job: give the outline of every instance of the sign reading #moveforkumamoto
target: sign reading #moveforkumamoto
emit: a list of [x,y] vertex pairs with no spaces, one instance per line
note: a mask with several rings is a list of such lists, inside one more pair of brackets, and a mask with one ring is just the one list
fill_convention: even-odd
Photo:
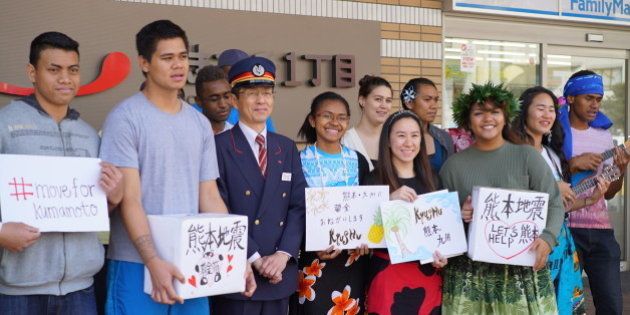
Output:
[[328,187],[306,188],[306,251],[318,251],[326,249],[332,245],[339,249],[353,249],[365,243],[371,248],[385,248],[383,227],[378,209],[380,203],[389,200],[389,186],[343,186],[341,187]]
[[420,195],[413,203],[397,200],[381,203],[380,209],[385,232],[385,236],[390,259],[393,264],[412,261],[419,261],[423,264],[433,262],[433,253],[438,250],[442,256],[449,257],[460,255],[466,252],[467,248],[459,201],[457,193],[442,190],[436,192]]
[[468,256],[473,260],[501,264],[528,266],[533,266],[535,259],[535,253],[529,250],[535,240],[545,227],[547,215],[549,194],[545,193],[530,191],[499,189],[501,188],[474,187],[472,196],[473,212],[473,218],[468,230],[469,242]]
[[106,195],[98,183],[101,171],[100,160],[95,158],[38,156],[24,155],[0,155],[0,210],[3,222],[21,222],[36,227],[43,232],[78,232],[109,231],[109,221]]

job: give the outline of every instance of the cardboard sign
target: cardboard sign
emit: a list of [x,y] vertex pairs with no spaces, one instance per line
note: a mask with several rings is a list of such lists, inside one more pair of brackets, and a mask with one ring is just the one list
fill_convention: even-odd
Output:
[[397,200],[382,203],[380,209],[385,231],[386,241],[390,259],[393,264],[411,261],[419,261],[423,264],[433,262],[433,253],[437,250],[442,256],[449,257],[460,255],[466,252],[467,248],[459,201],[457,193],[443,190],[436,192],[420,195],[413,203]]
[[[247,216],[205,213],[190,215],[151,215],[147,216],[157,252],[161,258],[175,265],[185,277],[185,284],[174,280],[174,288],[177,294],[185,299],[239,292],[245,291],[245,276],[247,257],[248,221]],[[145,266],[144,293],[151,294],[152,289],[151,275]]]
[[326,249],[332,245],[339,249],[353,249],[365,243],[371,248],[385,248],[385,243],[383,239],[384,232],[378,207],[381,202],[389,200],[389,186],[343,186],[341,187],[330,187],[306,188],[306,251],[318,251]]
[[549,196],[545,193],[482,187],[474,187],[472,196],[473,212],[473,219],[469,227],[469,244],[468,255],[473,260],[493,263],[526,266],[533,266],[535,259],[535,254],[529,250],[534,241],[540,234],[545,227],[546,223]]
[[0,207],[3,222],[21,222],[36,227],[43,232],[80,232],[109,231],[109,221],[106,195],[98,183],[101,170],[99,159],[91,158],[18,155],[0,155]]

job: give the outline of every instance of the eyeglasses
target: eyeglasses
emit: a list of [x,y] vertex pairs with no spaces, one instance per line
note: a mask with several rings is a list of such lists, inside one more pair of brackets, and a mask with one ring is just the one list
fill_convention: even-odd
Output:
[[246,90],[248,91],[240,92],[241,95],[245,96],[245,98],[252,99],[256,98],[256,99],[261,96],[265,99],[270,99],[273,97],[274,93],[273,91],[258,91]]
[[335,120],[344,124],[349,122],[350,116],[345,114],[341,114],[336,116],[333,113],[329,112],[324,112],[316,115],[316,117],[320,118],[325,121],[328,122]]

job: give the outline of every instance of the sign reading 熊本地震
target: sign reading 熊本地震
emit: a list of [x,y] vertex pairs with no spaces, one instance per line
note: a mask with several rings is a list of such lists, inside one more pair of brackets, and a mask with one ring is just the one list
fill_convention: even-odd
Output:
[[469,246],[468,255],[472,260],[501,264],[528,266],[533,266],[535,261],[535,253],[529,250],[535,240],[542,232],[546,224],[549,194],[539,192],[483,187],[474,187],[472,195],[473,219],[469,226],[468,235]]
[[497,0],[493,1],[479,0],[453,0],[453,10],[518,16],[542,18],[572,21],[580,21],[610,24],[630,25],[630,0],[555,0],[551,1],[529,0],[522,1],[514,0]]
[[466,252],[467,246],[458,196],[456,192],[449,192],[445,190],[420,195],[413,203],[398,200],[389,201],[381,203],[380,209],[384,228],[386,241],[390,259],[393,264],[411,261],[419,261],[423,264],[433,262],[433,255],[436,250],[443,256],[448,257],[456,256]]
[[306,247],[306,251],[317,251],[324,250],[331,246],[340,249],[353,249],[363,244],[367,244],[371,248],[385,248],[383,227],[378,208],[381,202],[389,200],[389,186],[342,186],[340,187],[322,187],[306,188]]
[[21,222],[35,227],[44,232],[86,232],[109,231],[109,220],[106,195],[99,183],[101,171],[100,160],[95,158],[18,155],[8,155],[2,154],[0,158],[0,210],[3,222]]
[[[185,282],[174,281],[174,289],[179,296],[185,299],[222,294],[241,292],[245,290],[245,275],[247,260],[248,220],[246,216],[226,214],[208,213],[203,214],[155,215],[147,216],[157,252],[161,258],[175,265],[185,278]],[[152,285],[150,273],[145,266],[144,292],[148,294],[152,293]]]

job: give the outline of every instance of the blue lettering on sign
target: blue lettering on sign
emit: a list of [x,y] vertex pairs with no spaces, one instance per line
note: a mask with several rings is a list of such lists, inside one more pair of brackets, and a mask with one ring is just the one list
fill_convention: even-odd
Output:
[[[630,4],[624,2],[624,0],[570,0],[570,10],[575,12],[575,11],[583,13],[595,13],[604,14],[609,17],[621,14],[624,15],[630,15]],[[572,14],[563,13],[563,15],[570,15]]]
[[492,4],[488,4],[484,1],[462,0],[453,0],[453,7],[463,10],[480,11],[485,11],[497,13],[500,12],[511,15],[532,15],[542,17],[550,17],[554,16],[568,20],[574,18],[582,19],[599,20],[603,22],[610,21],[622,22],[624,24],[629,24],[630,20],[630,0],[564,0],[557,4],[561,8],[549,6],[538,7],[536,4],[542,0],[531,0],[521,1],[521,4],[514,4],[514,1],[492,1]]

